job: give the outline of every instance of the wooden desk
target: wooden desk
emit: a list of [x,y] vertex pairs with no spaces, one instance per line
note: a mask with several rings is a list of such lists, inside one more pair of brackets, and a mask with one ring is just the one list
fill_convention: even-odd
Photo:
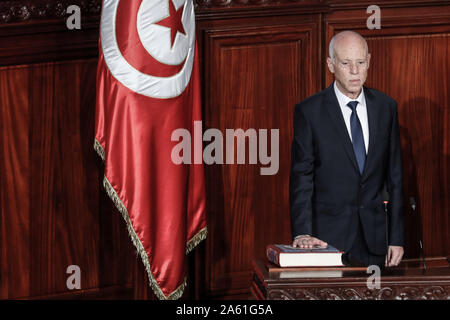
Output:
[[365,271],[347,271],[325,270],[316,272],[282,271],[269,272],[268,263],[260,260],[253,261],[253,268],[254,272],[251,289],[254,298],[261,300],[330,300],[365,299],[369,300],[392,299],[410,299],[414,300],[431,299],[450,299],[450,270],[449,259],[445,257],[427,258],[427,269],[423,270],[417,260],[405,261],[401,267],[385,269],[381,274],[380,289],[369,289],[366,282],[371,275]]

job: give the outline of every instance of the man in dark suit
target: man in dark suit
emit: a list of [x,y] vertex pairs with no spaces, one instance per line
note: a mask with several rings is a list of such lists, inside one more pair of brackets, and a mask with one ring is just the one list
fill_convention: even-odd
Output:
[[[291,223],[294,247],[309,248],[329,244],[345,252],[345,258],[353,265],[367,265],[391,266],[398,265],[403,256],[404,236],[404,226],[402,184],[402,164],[397,111],[397,103],[385,94],[363,86],[366,79],[370,60],[367,44],[364,38],[352,31],[344,31],[334,36],[330,43],[327,64],[330,71],[336,79],[330,87],[304,100],[295,107],[294,120],[294,133],[290,179],[290,193]],[[389,195],[390,209],[387,220],[383,206],[383,191],[385,187]]]

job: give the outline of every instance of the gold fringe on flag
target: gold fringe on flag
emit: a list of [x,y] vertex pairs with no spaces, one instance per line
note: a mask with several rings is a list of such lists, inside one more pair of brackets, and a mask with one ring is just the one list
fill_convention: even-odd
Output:
[[[104,175],[103,185],[108,195],[113,202],[125,221],[130,238],[137,251],[137,254],[140,256],[148,275],[149,284],[157,298],[161,300],[177,300],[181,297],[187,284],[187,278],[185,277],[182,284],[173,292],[168,296],[166,297],[160,288],[153,275],[147,254],[141,242],[132,225],[127,209],[106,177]],[[207,228],[205,227],[191,239],[186,243],[186,254],[192,251],[202,240],[206,239],[207,233]],[[105,153],[103,148],[99,142],[95,138],[94,148],[103,161],[105,161]]]
[[94,149],[103,161],[105,161],[105,152],[103,148],[100,143],[99,143],[97,139],[95,139],[94,144]]

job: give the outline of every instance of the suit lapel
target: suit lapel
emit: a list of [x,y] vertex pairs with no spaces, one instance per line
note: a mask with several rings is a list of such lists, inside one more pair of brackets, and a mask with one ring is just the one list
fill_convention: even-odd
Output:
[[359,174],[359,169],[351,140],[349,136],[347,128],[336,96],[334,90],[333,83],[327,88],[326,95],[327,104],[326,108],[331,118],[335,128],[339,136],[347,155],[348,155],[349,159],[353,164]]
[[378,126],[379,114],[378,109],[376,106],[375,98],[370,91],[370,90],[364,87],[364,91],[366,102],[367,114],[368,118],[369,134],[369,145],[368,152],[363,172],[363,176],[365,176],[370,168],[375,150],[376,141]]

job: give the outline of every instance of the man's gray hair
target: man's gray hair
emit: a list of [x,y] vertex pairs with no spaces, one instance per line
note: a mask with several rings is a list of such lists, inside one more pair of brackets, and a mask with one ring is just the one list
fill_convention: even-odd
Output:
[[359,33],[349,30],[345,30],[347,31],[343,31],[333,36],[329,44],[329,56],[333,61],[335,54],[334,45],[336,38],[340,36],[343,32],[350,33],[355,35],[361,39],[362,39],[365,45],[366,49],[366,56],[368,56],[369,52],[367,42],[364,37],[362,37]]

